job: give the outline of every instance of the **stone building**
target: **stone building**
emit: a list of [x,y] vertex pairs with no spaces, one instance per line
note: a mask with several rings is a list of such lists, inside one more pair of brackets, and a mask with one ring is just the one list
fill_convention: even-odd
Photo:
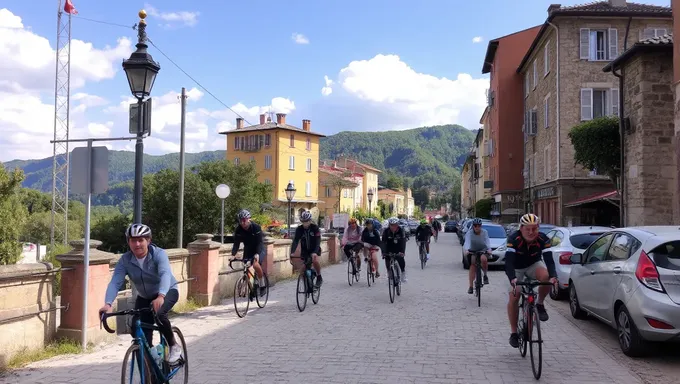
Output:
[[524,197],[527,208],[542,217],[543,221],[559,225],[578,224],[618,224],[618,209],[608,201],[618,201],[615,184],[606,176],[597,174],[597,170],[584,169],[574,163],[574,149],[568,137],[570,129],[582,122],[602,116],[619,114],[619,80],[602,70],[603,64],[617,58],[625,49],[641,39],[663,35],[670,30],[672,23],[671,7],[628,3],[624,0],[610,0],[575,6],[551,5],[548,9],[548,16],[517,70],[524,78],[524,108],[525,112],[524,137],[525,180]]
[[677,169],[673,139],[675,135],[674,122],[673,65],[673,35],[664,35],[643,40],[635,44],[605,67],[604,72],[611,72],[620,77],[622,83],[624,142],[623,203],[626,226],[657,225],[667,225],[675,222],[673,208],[677,193]]

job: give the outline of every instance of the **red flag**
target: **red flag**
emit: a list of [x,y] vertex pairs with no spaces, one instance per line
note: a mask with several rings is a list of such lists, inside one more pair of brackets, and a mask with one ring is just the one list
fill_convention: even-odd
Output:
[[75,15],[79,13],[78,12],[73,4],[71,0],[65,0],[64,9],[64,10],[66,13]]

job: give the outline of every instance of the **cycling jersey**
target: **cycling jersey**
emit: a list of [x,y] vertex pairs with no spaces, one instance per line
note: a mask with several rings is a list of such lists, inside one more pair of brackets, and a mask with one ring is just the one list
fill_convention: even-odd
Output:
[[236,228],[234,232],[234,241],[231,255],[236,256],[242,242],[244,246],[243,253],[243,260],[251,260],[257,255],[259,255],[261,259],[264,255],[264,250],[263,233],[261,227],[257,224],[251,221],[249,227],[245,229],[239,225]]
[[545,234],[539,233],[538,237],[530,243],[526,241],[519,230],[509,235],[507,239],[507,248],[505,256],[505,268],[507,277],[511,280],[517,277],[515,270],[525,269],[542,259],[545,263],[550,277],[557,277],[556,273],[555,266],[551,251],[543,252],[546,249],[550,248],[551,244]]
[[383,255],[386,255],[390,253],[405,253],[406,245],[406,236],[404,230],[400,227],[395,233],[389,227],[384,230],[382,237],[383,249]]
[[474,252],[487,251],[491,249],[490,240],[487,231],[482,227],[479,234],[475,234],[473,227],[466,232],[463,247],[463,249],[467,251]]
[[299,244],[301,248],[301,256],[306,257],[310,256],[313,254],[321,255],[321,249],[320,245],[321,241],[321,234],[318,226],[312,223],[306,230],[303,225],[300,225],[296,228],[294,238],[291,247],[291,253],[294,252]]
[[441,223],[437,220],[436,219],[433,223],[433,229],[436,231],[441,231]]
[[374,227],[373,229],[369,230],[368,228],[364,228],[361,235],[361,242],[370,244],[373,246],[380,246],[381,242],[379,230]]
[[415,237],[416,237],[416,241],[429,241],[430,237],[433,236],[433,231],[431,226],[426,224],[427,225],[419,225],[416,230]]

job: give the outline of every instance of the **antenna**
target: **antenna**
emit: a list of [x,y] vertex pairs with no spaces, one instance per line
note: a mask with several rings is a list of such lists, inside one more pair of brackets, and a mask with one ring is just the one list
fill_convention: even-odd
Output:
[[269,107],[268,118],[268,122],[272,122],[273,121],[273,117],[274,113],[272,112],[271,105]]

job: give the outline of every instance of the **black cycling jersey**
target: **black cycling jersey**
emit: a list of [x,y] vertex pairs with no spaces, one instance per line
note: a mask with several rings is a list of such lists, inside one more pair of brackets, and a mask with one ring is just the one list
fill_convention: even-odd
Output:
[[390,253],[405,253],[406,245],[406,236],[403,228],[399,227],[397,231],[393,232],[389,227],[384,230],[382,237],[383,249],[382,251],[385,256]]
[[432,225],[434,230],[439,231],[441,231],[441,223],[437,220],[435,220]]
[[361,242],[370,244],[373,246],[380,246],[381,241],[379,232],[375,227],[370,230],[368,228],[364,228],[361,235]]
[[321,249],[320,245],[321,241],[321,234],[318,226],[312,223],[307,229],[303,225],[299,225],[296,229],[293,241],[291,247],[291,253],[294,252],[299,244],[301,248],[301,256],[306,257],[310,256],[313,254],[321,255]]
[[511,280],[516,277],[515,269],[524,269],[543,259],[546,265],[550,277],[557,277],[554,262],[551,251],[542,252],[551,247],[551,243],[544,233],[539,233],[538,237],[533,241],[529,243],[524,239],[519,229],[509,235],[507,239],[507,248],[505,256],[505,268],[507,277]]
[[238,225],[234,232],[234,241],[232,251],[232,256],[236,255],[242,242],[244,246],[243,253],[243,259],[246,260],[254,258],[257,253],[261,258],[264,257],[264,252],[263,233],[261,227],[257,224],[251,221],[249,227],[245,229]]
[[416,230],[415,237],[416,237],[416,241],[428,241],[433,234],[433,230],[431,226],[427,224],[425,225],[419,225]]

